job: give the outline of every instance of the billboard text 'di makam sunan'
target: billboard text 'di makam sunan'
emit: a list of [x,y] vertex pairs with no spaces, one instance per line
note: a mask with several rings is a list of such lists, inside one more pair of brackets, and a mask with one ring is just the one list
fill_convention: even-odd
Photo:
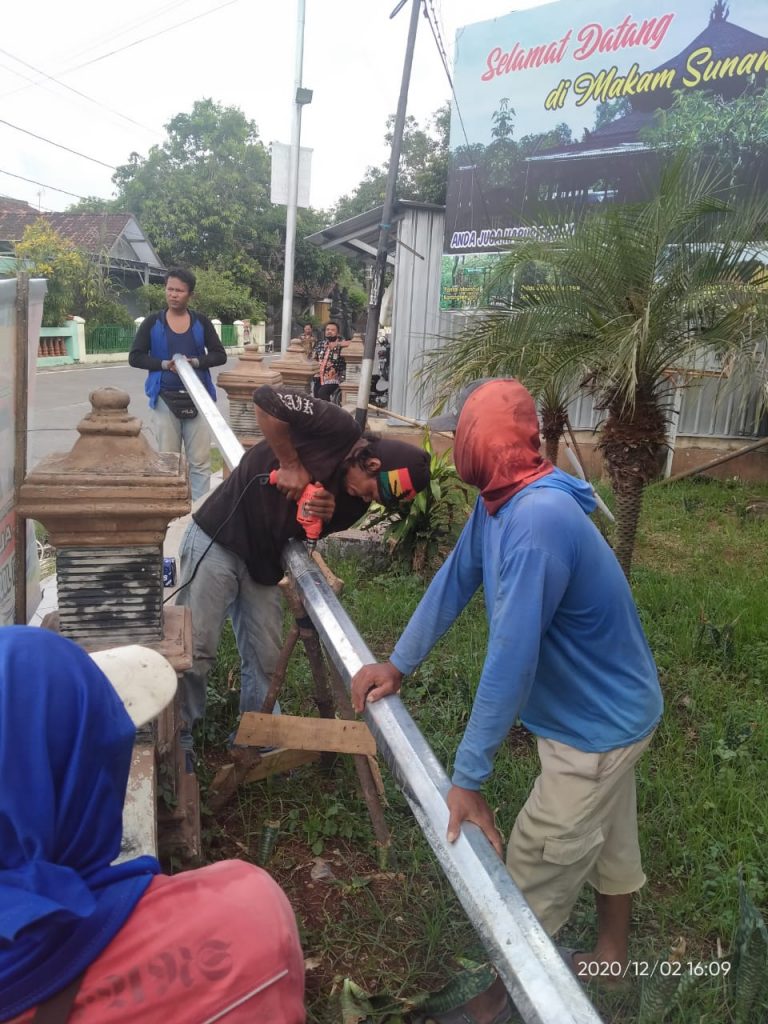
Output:
[[682,149],[700,149],[737,172],[733,185],[768,188],[768,0],[715,0],[693,3],[688,0],[623,0],[560,1],[465,27],[457,32],[445,236],[441,297],[442,308],[461,308],[477,304],[497,253],[510,248],[515,240],[541,231],[544,224],[573,217],[594,204],[643,200],[653,188],[661,167]]

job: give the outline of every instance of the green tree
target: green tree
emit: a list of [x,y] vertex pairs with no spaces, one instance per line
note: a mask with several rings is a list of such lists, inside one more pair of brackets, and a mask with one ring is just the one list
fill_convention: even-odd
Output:
[[236,282],[251,288],[261,267],[256,251],[263,216],[269,211],[269,153],[259,138],[256,125],[234,107],[224,107],[207,98],[195,103],[191,112],[177,114],[166,126],[168,139],[161,145],[152,147],[145,159],[134,152],[113,178],[117,188],[116,207],[134,213],[165,263],[227,270]]
[[[113,177],[118,193],[108,208],[133,212],[166,265],[185,265],[209,272],[214,285],[210,307],[229,319],[237,309],[247,309],[246,293],[231,291],[236,287],[247,289],[249,299],[265,302],[277,310],[281,301],[284,265],[286,208],[270,204],[270,154],[259,137],[257,126],[238,109],[206,99],[195,102],[191,112],[178,114],[166,125],[167,139],[143,157],[134,152]],[[318,211],[301,210],[298,219],[295,274],[296,292],[305,306],[325,296],[329,287],[346,269],[346,260],[337,254],[324,252],[304,241],[305,236],[321,228],[328,220]],[[90,210],[98,207],[98,202],[87,198],[73,209]]]
[[[669,413],[669,368],[684,367],[704,351],[743,360],[754,354],[755,340],[766,336],[765,268],[754,256],[754,239],[763,236],[768,210],[764,204],[738,201],[711,173],[679,158],[664,170],[657,195],[644,204],[621,206],[605,205],[591,210],[574,223],[548,225],[545,237],[523,241],[501,260],[495,287],[505,284],[510,298],[505,309],[487,309],[466,331],[433,356],[426,366],[445,393],[475,378],[520,372],[535,395],[553,378],[586,380],[599,408],[605,412],[599,444],[617,501],[617,555],[625,573],[629,573],[644,488],[658,473],[665,448]],[[547,282],[513,293],[514,273],[532,263],[547,269]]]
[[595,131],[616,120],[632,112],[632,107],[629,98],[625,97],[620,97],[612,100],[608,100],[598,104],[596,108],[594,125],[592,130]]
[[492,138],[499,140],[507,140],[512,139],[514,131],[514,118],[516,115],[514,108],[510,107],[508,98],[502,98],[499,102],[499,108],[492,114],[492,121],[494,126],[491,131]]
[[766,151],[768,147],[768,89],[758,90],[748,90],[739,97],[727,100],[717,94],[696,90],[681,90],[668,110],[658,111],[652,124],[642,131],[642,140],[655,147],[675,151],[709,151],[728,171],[730,184],[745,183],[751,185],[757,180],[765,178]]
[[43,326],[61,326],[70,315],[82,316],[90,325],[101,323],[132,325],[133,321],[126,309],[118,302],[114,288],[98,261],[91,259],[55,230],[47,220],[42,217],[27,227],[16,249],[17,257],[28,261],[33,274],[47,279],[47,292],[44,305]]
[[[447,183],[450,123],[450,106],[446,103],[431,116],[424,128],[411,116],[406,118],[398,173],[397,198],[439,204],[445,203]],[[341,197],[333,211],[333,220],[344,220],[383,204],[389,165],[387,161],[379,167],[369,167],[362,181],[352,193]],[[391,147],[394,116],[389,117],[384,141]]]
[[30,262],[29,269],[33,275],[47,279],[47,292],[44,304],[43,326],[61,326],[69,316],[78,314],[82,299],[83,288],[89,273],[88,260],[70,242],[62,237],[43,217],[26,228],[21,240],[16,246],[16,257]]

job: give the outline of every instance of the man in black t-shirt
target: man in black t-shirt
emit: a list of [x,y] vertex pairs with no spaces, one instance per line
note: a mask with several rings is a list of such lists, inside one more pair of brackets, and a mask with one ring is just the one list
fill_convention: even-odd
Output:
[[[207,676],[214,662],[225,620],[231,618],[241,659],[240,711],[260,711],[281,645],[282,606],[276,585],[282,577],[281,553],[288,539],[305,537],[296,519],[298,500],[309,482],[324,486],[307,511],[324,519],[323,535],[349,528],[363,516],[372,501],[387,503],[411,499],[429,483],[429,456],[421,448],[402,442],[362,434],[354,418],[335,405],[289,389],[263,386],[254,393],[257,420],[266,440],[247,451],[237,467],[194,514],[180,546],[181,589],[176,603],[191,608],[193,629],[193,666],[181,677],[182,745],[192,750],[191,727],[204,713]],[[261,482],[273,469],[278,471],[276,486]]]

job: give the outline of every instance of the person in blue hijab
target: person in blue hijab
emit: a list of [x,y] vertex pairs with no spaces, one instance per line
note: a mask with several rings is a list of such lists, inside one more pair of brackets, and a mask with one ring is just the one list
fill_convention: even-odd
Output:
[[[115,650],[99,655],[115,677],[127,695],[125,704],[94,659],[72,642],[47,630],[21,626],[0,628],[0,1020],[6,1020],[48,999],[81,975],[121,928],[161,867],[154,858],[145,856],[114,865],[120,852],[123,806],[137,724],[156,715],[172,697],[176,686],[175,672],[159,654],[143,647],[122,648],[134,655],[115,659]],[[139,709],[135,721],[127,709],[134,703]],[[140,664],[153,666],[155,673],[140,672]]]
[[224,861],[167,877],[153,857],[143,856],[116,864],[121,847],[123,807],[137,727],[155,717],[176,693],[177,673],[159,653],[136,645],[91,654],[53,632],[29,627],[0,627],[0,1022],[71,1021],[81,1024],[145,1024],[226,1019],[233,1024],[272,1020],[287,1024],[304,1024],[304,963],[295,918],[285,894],[267,872],[241,861]]

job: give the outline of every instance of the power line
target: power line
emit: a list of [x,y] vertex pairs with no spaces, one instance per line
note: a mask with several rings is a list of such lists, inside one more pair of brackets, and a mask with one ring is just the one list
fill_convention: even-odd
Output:
[[[0,48],[1,53],[27,68],[41,75],[42,79],[46,79],[66,89],[85,100],[153,134],[160,135],[161,133],[108,106],[100,101],[61,81],[51,75],[4,49]],[[6,69],[24,78],[32,84],[36,86],[41,84],[41,78],[36,81],[25,76],[11,68]]]
[[226,0],[226,2],[183,21],[172,25],[113,50],[75,66],[58,73],[61,75],[67,75],[79,70],[145,42],[177,29],[225,8],[240,1],[238,0]]
[[164,6],[154,9],[149,16],[131,19],[123,23],[121,27],[110,28],[108,31],[92,37],[90,42],[79,49],[69,53],[70,59],[77,58],[96,49],[106,42],[113,43],[119,38],[150,22],[157,22],[161,16],[189,2],[189,0],[172,0]]
[[117,170],[115,166],[102,161],[98,159],[74,150],[62,144],[53,141],[21,127],[0,118],[0,123],[12,128],[46,143],[112,170]]
[[[453,99],[454,105],[459,121],[467,148],[470,151],[470,144],[454,85],[453,78],[449,66],[447,56],[438,25],[436,23],[436,14],[434,8],[433,0],[426,0],[425,14],[446,75]],[[485,197],[478,176],[475,181],[487,222],[490,228],[491,219]],[[434,24],[429,12],[431,10],[435,20]]]
[[74,198],[84,200],[86,197],[63,190],[57,187],[45,184],[33,179],[28,178],[15,173],[0,169],[0,173],[30,183],[55,191],[68,195]]

